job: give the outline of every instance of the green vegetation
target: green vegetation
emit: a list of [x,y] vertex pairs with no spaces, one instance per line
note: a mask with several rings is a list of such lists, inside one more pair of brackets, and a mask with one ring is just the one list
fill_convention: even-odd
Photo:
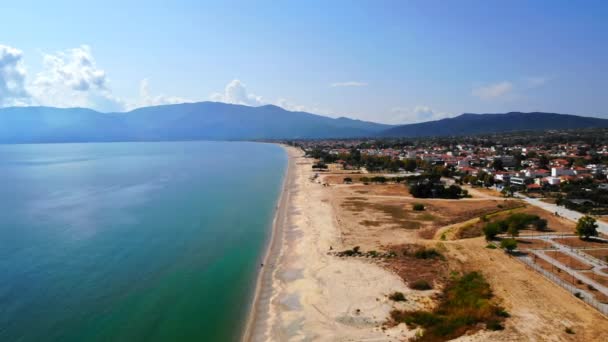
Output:
[[429,178],[430,179],[420,180],[409,185],[409,190],[412,195],[417,198],[433,198],[456,199],[468,196],[468,192],[457,185],[451,185],[448,187],[446,187],[437,180],[439,179]]
[[500,247],[511,253],[517,248],[517,242],[515,239],[509,238],[511,239],[505,239],[501,240],[500,245]]
[[487,244],[486,247],[486,248],[491,249],[495,249],[497,248],[496,245],[489,243],[491,244]]
[[398,302],[402,302],[406,301],[406,299],[403,293],[401,292],[396,291],[396,292],[391,293],[388,298],[393,301]]
[[492,240],[499,234],[504,233],[508,233],[511,237],[515,237],[519,235],[519,231],[526,228],[531,225],[535,227],[538,230],[545,230],[547,227],[547,221],[536,215],[532,215],[523,213],[515,213],[502,220],[487,223],[483,229],[484,234],[487,240]]
[[380,258],[392,258],[396,256],[395,252],[391,251],[383,253],[373,250],[366,252],[361,251],[360,246],[356,246],[351,249],[345,250],[333,254],[339,257],[357,257]]
[[429,290],[433,288],[433,287],[430,283],[425,280],[420,279],[409,284],[409,286],[411,289],[424,291],[425,290]]
[[576,227],[576,234],[582,239],[588,239],[593,236],[598,236],[597,225],[596,221],[593,217],[587,216],[582,216],[578,221]]
[[444,259],[445,259],[443,255],[440,252],[433,248],[429,248],[429,249],[424,248],[419,250],[418,250],[414,253],[414,257],[418,259],[434,259],[438,258],[443,260]]
[[325,163],[321,162],[319,162],[312,165],[313,170],[314,169],[324,169],[322,170],[328,169],[328,167]]
[[509,315],[502,308],[491,302],[492,292],[489,285],[481,274],[477,272],[471,272],[460,277],[456,277],[446,286],[442,300],[433,312],[421,311],[411,311],[393,310],[390,315],[394,321],[399,323],[404,322],[411,328],[422,327],[425,331],[416,341],[443,341],[453,339],[464,334],[468,331],[475,329],[481,324],[492,330],[503,330],[502,321]]
[[420,203],[414,203],[413,206],[413,210],[416,211],[424,211],[425,209],[425,208],[424,204]]

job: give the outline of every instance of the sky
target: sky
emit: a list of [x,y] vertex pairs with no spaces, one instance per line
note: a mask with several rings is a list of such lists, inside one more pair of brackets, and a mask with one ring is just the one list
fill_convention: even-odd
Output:
[[106,112],[127,111],[138,107],[180,102],[215,101],[252,105],[275,104],[287,109],[394,124],[433,120],[465,113],[496,113],[512,111],[546,111],[608,118],[608,1],[508,1],[504,0],[456,1],[161,1],[23,1],[0,2],[0,107],[20,105],[42,105],[62,107],[86,107]]

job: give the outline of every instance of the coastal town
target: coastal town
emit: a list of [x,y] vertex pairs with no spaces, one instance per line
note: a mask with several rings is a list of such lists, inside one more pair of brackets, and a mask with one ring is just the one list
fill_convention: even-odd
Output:
[[[545,132],[530,136],[518,133],[489,137],[428,138],[414,141],[373,139],[284,141],[290,160],[288,199],[283,210],[294,213],[279,223],[282,238],[275,242],[266,270],[272,290],[262,305],[258,305],[260,316],[267,317],[265,331],[252,331],[253,340],[273,340],[285,334],[313,339],[322,335],[326,339],[402,341],[445,341],[455,339],[470,341],[555,340],[561,341],[600,340],[608,333],[608,258],[607,183],[608,145],[602,133],[594,132]],[[559,142],[552,142],[551,135],[560,135]]]
[[346,170],[359,170],[363,172],[388,172],[399,174],[423,173],[428,171],[437,172],[457,183],[477,187],[490,188],[509,195],[521,193],[531,197],[547,197],[549,201],[583,213],[598,215],[608,215],[608,140],[606,130],[592,131],[593,142],[575,141],[570,143],[538,141],[539,135],[551,136],[551,132],[540,133],[527,144],[521,143],[522,137],[505,135],[489,139],[485,137],[469,138],[462,142],[457,139],[432,139],[416,141],[346,140],[298,141],[293,143],[303,148],[310,157],[319,158],[321,163],[336,163]]

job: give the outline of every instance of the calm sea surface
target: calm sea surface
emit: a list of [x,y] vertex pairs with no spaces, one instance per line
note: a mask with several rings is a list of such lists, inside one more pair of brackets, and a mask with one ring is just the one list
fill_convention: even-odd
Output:
[[284,151],[276,145],[249,143],[188,142],[184,143],[142,143],[7,145],[0,146],[0,341],[233,341],[239,338],[253,291],[255,279],[278,197],[287,160]]

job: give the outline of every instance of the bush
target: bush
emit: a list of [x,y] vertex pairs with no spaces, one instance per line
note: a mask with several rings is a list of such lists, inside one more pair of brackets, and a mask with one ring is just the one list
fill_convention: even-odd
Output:
[[396,302],[402,302],[407,300],[402,292],[396,292],[398,291],[394,292],[389,295],[389,299]]
[[485,225],[484,229],[483,227],[483,232],[487,241],[492,240],[496,238],[496,236],[502,232],[502,230],[499,224],[495,222],[493,222]]
[[415,281],[409,285],[409,287],[415,290],[419,290],[423,291],[425,290],[429,290],[433,288],[431,284],[430,284],[425,280],[421,280],[423,279]]
[[548,224],[546,219],[543,219],[539,218],[539,219],[533,222],[533,224],[538,231],[543,231],[547,229]]
[[566,327],[565,330],[566,333],[569,334],[575,334],[574,330],[572,328],[568,327]]
[[517,241],[514,239],[502,239],[500,243],[500,247],[504,249],[510,253],[514,251],[517,247]]
[[424,204],[420,203],[414,203],[413,206],[413,210],[416,211],[424,211],[425,209],[425,208]]
[[499,320],[491,320],[486,323],[486,327],[488,330],[497,331],[504,330],[504,327]]
[[383,184],[387,182],[387,181],[386,177],[382,176],[375,176],[371,178],[371,182],[374,183],[379,183]]
[[431,249],[421,249],[417,251],[414,253],[414,257],[418,259],[434,259],[438,258],[442,259],[444,258],[442,254],[435,249],[433,248],[429,248]]
[[488,244],[487,243],[486,248],[491,249],[496,249],[497,247],[493,244],[489,243],[491,244]]
[[456,276],[446,287],[440,302],[433,312],[429,312],[420,310],[411,312],[396,310],[391,311],[391,318],[398,323],[406,323],[410,328],[420,327],[424,329],[424,334],[417,336],[416,341],[444,341],[454,339],[465,334],[470,330],[475,330],[481,323],[491,330],[500,330],[504,328],[502,323],[508,314],[501,308],[491,302],[492,294],[491,288],[480,273],[472,272],[459,277]]

